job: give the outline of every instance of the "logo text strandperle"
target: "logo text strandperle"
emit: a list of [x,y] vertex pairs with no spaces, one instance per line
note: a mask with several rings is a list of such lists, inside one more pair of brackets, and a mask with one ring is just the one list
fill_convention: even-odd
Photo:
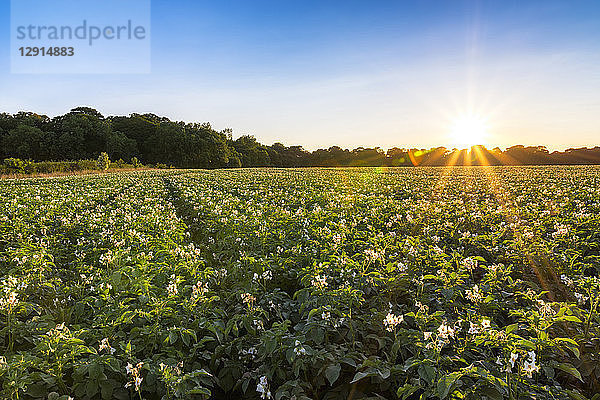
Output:
[[111,40],[119,40],[123,39],[130,40],[142,40],[146,39],[146,27],[139,25],[134,25],[132,21],[128,20],[126,25],[122,25],[112,26],[108,25],[102,27],[94,25],[88,25],[87,20],[83,20],[82,24],[74,28],[69,25],[56,26],[52,25],[48,26],[32,25],[16,27],[17,34],[15,39],[20,40],[71,40],[75,39],[82,40],[87,40],[89,45],[93,45],[94,41],[102,39]]

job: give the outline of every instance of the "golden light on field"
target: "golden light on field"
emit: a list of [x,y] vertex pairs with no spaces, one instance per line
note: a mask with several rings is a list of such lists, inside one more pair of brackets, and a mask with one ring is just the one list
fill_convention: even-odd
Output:
[[449,134],[451,143],[454,146],[460,148],[465,148],[477,145],[486,145],[489,134],[489,127],[486,119],[478,115],[467,114],[456,118],[453,123]]

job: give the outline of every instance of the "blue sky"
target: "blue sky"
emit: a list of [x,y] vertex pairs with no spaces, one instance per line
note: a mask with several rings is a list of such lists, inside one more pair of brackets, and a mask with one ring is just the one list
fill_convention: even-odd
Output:
[[332,146],[430,147],[440,145],[452,146],[453,124],[467,114],[486,120],[488,146],[533,145],[544,144],[553,149],[600,144],[600,2],[596,1],[260,1],[152,1],[151,48],[151,74],[10,74],[10,23],[9,0],[0,0],[0,112],[27,110],[54,116],[81,104],[95,107],[106,115],[151,112],[178,120],[210,122],[218,129],[233,127],[234,135],[253,134],[263,143],[303,144],[308,149]]

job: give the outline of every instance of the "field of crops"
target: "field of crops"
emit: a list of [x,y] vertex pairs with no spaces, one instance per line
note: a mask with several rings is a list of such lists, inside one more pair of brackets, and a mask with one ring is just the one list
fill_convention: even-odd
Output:
[[0,181],[0,397],[10,399],[296,399],[598,399],[600,390],[600,279],[600,167],[554,167],[456,168],[158,171],[59,178]]

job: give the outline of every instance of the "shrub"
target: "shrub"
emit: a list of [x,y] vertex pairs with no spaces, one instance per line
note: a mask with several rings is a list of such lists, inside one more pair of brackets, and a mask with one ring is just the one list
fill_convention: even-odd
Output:
[[[92,160],[62,161],[46,161],[34,162],[27,160],[23,160],[15,158],[5,159],[0,166],[0,174],[9,174],[13,173],[30,174],[41,174],[66,173],[98,169],[98,161]],[[120,168],[126,168],[130,165],[123,162]]]
[[93,160],[80,160],[76,162],[76,170],[91,170],[96,168],[97,166],[95,161]]
[[110,160],[108,155],[106,152],[102,152],[98,158],[96,164],[97,168],[104,171],[108,169],[110,165]]
[[24,173],[26,172],[26,168],[31,164],[31,161],[22,160],[17,158],[9,158],[4,160],[4,165],[7,171],[7,172],[16,173]]

